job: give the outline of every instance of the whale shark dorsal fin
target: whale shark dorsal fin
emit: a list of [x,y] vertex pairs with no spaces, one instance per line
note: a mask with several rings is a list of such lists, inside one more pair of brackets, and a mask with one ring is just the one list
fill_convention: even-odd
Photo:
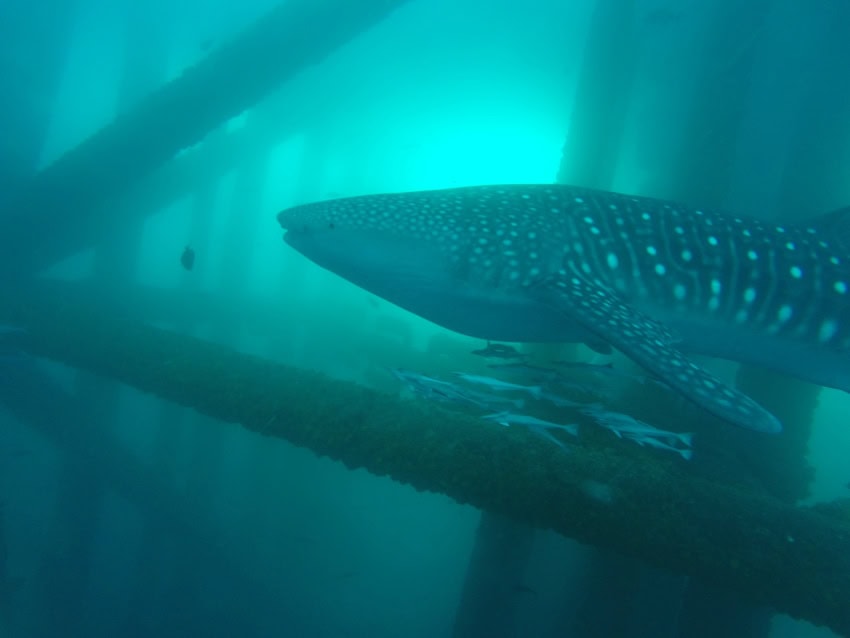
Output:
[[743,393],[731,388],[691,361],[673,345],[676,339],[663,325],[620,300],[615,294],[578,276],[562,272],[535,287],[538,295],[543,302],[555,307],[568,319],[576,322],[612,345],[687,398],[717,416],[741,427],[761,432],[774,433],[781,431],[781,425],[777,418]]

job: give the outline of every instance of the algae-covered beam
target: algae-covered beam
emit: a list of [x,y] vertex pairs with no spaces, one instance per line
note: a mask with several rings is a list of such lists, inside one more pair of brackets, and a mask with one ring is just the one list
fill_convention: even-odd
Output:
[[446,412],[430,405],[387,396],[362,387],[234,351],[218,345],[122,319],[113,320],[60,298],[38,298],[34,295],[0,305],[0,321],[15,321],[28,329],[22,343],[34,353],[110,377],[211,416],[311,449],[317,454],[426,490],[543,528],[550,528],[580,541],[611,549],[737,592],[744,601],[767,605],[850,636],[850,524],[850,514],[838,507],[836,512],[790,506],[765,494],[700,478],[684,463],[593,442],[594,436],[583,437],[570,453],[518,428],[488,427],[478,419]]
[[288,79],[311,64],[317,63],[338,47],[384,18],[407,0],[290,0],[277,7],[232,41],[220,47],[200,63],[187,70],[39,173],[0,217],[0,250],[7,275],[12,267],[22,275],[54,260],[52,256],[65,246],[78,244],[79,237],[95,231],[101,223],[100,215],[110,215],[105,205],[181,151],[197,143],[220,124],[252,107]]

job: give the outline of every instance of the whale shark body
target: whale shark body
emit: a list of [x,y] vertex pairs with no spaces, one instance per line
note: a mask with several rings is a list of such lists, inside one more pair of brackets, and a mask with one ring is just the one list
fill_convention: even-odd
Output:
[[686,398],[731,423],[757,431],[778,432],[782,426],[773,415],[744,394],[728,386],[691,361],[686,353],[698,353],[767,367],[822,385],[850,392],[850,272],[849,209],[820,218],[805,226],[772,224],[656,199],[561,185],[496,185],[345,198],[293,207],[278,214],[288,244],[319,265],[396,304],[449,329],[482,339],[517,342],[581,342],[614,346]]

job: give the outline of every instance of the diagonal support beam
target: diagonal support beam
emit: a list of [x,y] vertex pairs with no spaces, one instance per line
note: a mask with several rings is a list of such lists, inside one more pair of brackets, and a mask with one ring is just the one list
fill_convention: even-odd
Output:
[[173,158],[181,150],[191,147],[220,125],[258,103],[279,86],[311,64],[316,63],[365,30],[375,25],[408,0],[290,0],[277,7],[247,30],[147,98],[39,173],[11,202],[0,218],[0,250],[5,275],[26,275],[56,260],[68,245],[80,245],[80,237],[93,233],[110,213],[107,205],[144,177]]

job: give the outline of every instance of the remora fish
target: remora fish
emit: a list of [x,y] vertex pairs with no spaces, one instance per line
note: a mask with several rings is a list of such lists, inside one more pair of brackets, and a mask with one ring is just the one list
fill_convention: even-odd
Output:
[[459,378],[468,383],[486,386],[490,391],[499,392],[510,391],[525,392],[538,399],[542,398],[543,392],[541,386],[530,386],[517,384],[486,376],[470,374],[462,372],[453,373]]
[[553,429],[566,432],[574,436],[578,436],[578,426],[574,424],[560,424],[527,415],[513,413],[505,411],[497,413],[483,416],[483,419],[491,420],[506,426],[515,424],[535,428]]
[[471,351],[472,354],[488,358],[515,359],[524,359],[527,355],[518,351],[510,345],[497,343],[492,343],[488,340],[486,348]]
[[647,445],[654,448],[679,454],[684,460],[690,461],[693,457],[693,450],[674,447],[663,442],[656,438],[650,437],[635,437],[631,439],[641,446]]
[[389,367],[388,371],[401,381],[406,384],[413,393],[428,399],[434,400],[439,402],[471,404],[481,408],[489,409],[507,405],[521,410],[526,402],[521,399],[512,399],[474,391],[456,385],[452,383],[410,371]]
[[494,421],[504,426],[517,425],[521,425],[541,436],[553,442],[560,447],[565,449],[568,447],[561,441],[552,435],[549,430],[555,430],[565,432],[573,436],[578,436],[578,426],[574,424],[560,424],[536,418],[532,416],[512,413],[507,411],[497,413],[483,416],[482,419]]
[[821,385],[850,390],[850,209],[836,212],[805,226],[772,224],[655,199],[560,185],[497,185],[347,198],[293,207],[278,214],[288,244],[321,266],[386,299],[440,325],[477,338],[508,342],[559,341],[609,342],[677,392],[728,422],[759,431],[778,432],[780,421],[747,396],[727,386],[694,363],[683,353],[694,352],[769,367]]
[[682,433],[663,430],[639,420],[627,414],[607,410],[595,405],[589,405],[580,408],[580,412],[593,418],[597,424],[613,432],[616,436],[635,439],[652,438],[677,442],[684,446],[691,447],[693,443],[693,433],[688,432]]

